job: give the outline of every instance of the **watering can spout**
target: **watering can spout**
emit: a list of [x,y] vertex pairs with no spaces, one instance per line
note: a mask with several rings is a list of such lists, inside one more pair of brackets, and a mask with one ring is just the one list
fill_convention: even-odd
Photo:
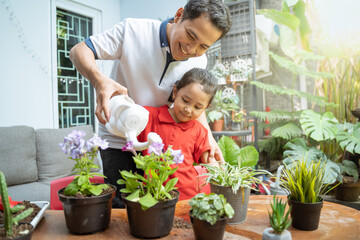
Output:
[[145,128],[147,124],[149,117],[149,112],[143,107],[139,105],[134,103],[132,99],[126,95],[118,95],[110,98],[110,118],[109,122],[104,125],[110,133],[124,138],[128,141],[132,141],[134,149],[140,151],[148,148],[148,147],[152,142],[157,141],[157,142],[162,141],[160,137],[155,133],[148,134],[148,142],[138,142],[137,137]]

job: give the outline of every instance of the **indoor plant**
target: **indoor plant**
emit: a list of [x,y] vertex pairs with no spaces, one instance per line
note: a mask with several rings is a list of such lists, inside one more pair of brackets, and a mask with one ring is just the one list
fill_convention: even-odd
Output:
[[360,185],[359,178],[358,169],[356,165],[353,161],[345,160],[343,160],[339,165],[341,170],[341,174],[343,178],[341,182],[335,189],[335,198],[340,200],[347,201],[357,201],[359,197],[360,191]]
[[221,194],[210,193],[208,195],[204,193],[200,193],[190,199],[189,204],[191,206],[190,211],[190,217],[196,239],[200,240],[202,239],[213,240],[211,239],[222,240],[227,222],[227,221],[233,217],[234,211],[231,205],[227,202],[225,197]]
[[0,189],[2,205],[4,210],[4,231],[0,230],[0,239],[11,239],[16,237],[16,239],[31,239],[33,229],[32,225],[28,224],[18,224],[20,221],[28,216],[33,212],[32,208],[27,209],[17,215],[13,218],[12,214],[18,212],[26,207],[21,205],[17,205],[10,207],[8,195],[7,186],[4,174],[1,170],[0,173]]
[[[168,235],[172,229],[175,209],[175,206],[179,198],[179,193],[175,186],[179,178],[173,178],[168,181],[169,176],[173,174],[177,169],[177,167],[173,168],[170,165],[181,163],[184,160],[180,150],[173,150],[171,146],[164,152],[164,144],[160,142],[152,142],[148,149],[149,155],[142,156],[141,153],[133,157],[136,167],[144,171],[144,176],[124,170],[120,172],[123,178],[118,180],[118,184],[124,184],[127,186],[120,190],[127,210],[130,231],[133,236],[141,238],[156,238]],[[134,152],[131,140],[122,150],[130,150]]]
[[[64,142],[60,145],[65,154],[70,154],[70,158],[76,162],[73,169],[77,175],[71,183],[65,188],[59,190],[58,195],[60,200],[63,204],[64,213],[67,227],[71,232],[80,234],[91,233],[106,229],[109,225],[111,214],[112,200],[115,194],[116,187],[110,184],[94,184],[89,181],[95,175],[104,177],[102,174],[89,172],[93,168],[100,168],[92,162],[97,155],[99,148],[104,149],[108,148],[108,143],[96,136],[87,141],[84,140],[85,132],[74,130],[64,138]],[[79,225],[79,222],[84,223]]]
[[[207,114],[207,118],[209,122],[213,122],[213,130],[216,131],[221,131],[222,129],[223,122],[224,116],[226,116],[230,117],[229,111],[235,110],[240,108],[237,104],[238,98],[235,94],[235,96],[223,96],[223,91],[219,89],[216,93],[214,98],[210,105],[210,106],[206,111]],[[221,127],[220,128],[216,127],[217,123],[219,123]]]
[[281,199],[276,197],[274,194],[273,201],[270,205],[272,210],[271,214],[268,210],[269,218],[269,219],[271,227],[264,230],[262,239],[265,240],[291,240],[291,233],[286,229],[290,226],[291,222],[291,217],[289,220],[289,215],[291,210],[291,206],[286,212],[285,210],[287,205],[287,201],[283,203]]
[[296,161],[291,164],[284,167],[281,182],[282,186],[287,189],[289,193],[288,200],[291,206],[292,226],[301,230],[316,230],[318,227],[323,200],[322,196],[331,190],[330,185],[326,180],[327,176],[325,170],[325,163],[321,161],[316,162],[312,161],[306,161],[304,158]]
[[262,182],[255,176],[261,174],[272,174],[265,170],[255,170],[254,167],[257,164],[259,157],[257,150],[252,146],[247,146],[240,149],[231,137],[223,136],[218,143],[224,157],[225,162],[219,166],[212,166],[204,164],[208,171],[209,172],[202,175],[207,176],[206,183],[210,183],[211,192],[224,195],[227,200],[235,210],[235,213],[233,218],[229,220],[229,223],[234,224],[240,223],[246,220],[247,212],[247,208],[250,192],[251,189],[256,190],[252,184],[259,184]]
[[234,110],[234,114],[232,120],[231,130],[236,131],[240,131],[241,129],[241,125],[240,127],[241,122],[243,122],[245,118],[243,118],[247,115],[245,110],[244,109],[240,109],[235,111]]

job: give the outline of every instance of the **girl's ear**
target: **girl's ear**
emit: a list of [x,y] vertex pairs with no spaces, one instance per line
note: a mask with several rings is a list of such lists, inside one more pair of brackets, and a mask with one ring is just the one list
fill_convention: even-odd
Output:
[[172,92],[172,100],[174,101],[176,97],[177,91],[177,89],[175,85]]

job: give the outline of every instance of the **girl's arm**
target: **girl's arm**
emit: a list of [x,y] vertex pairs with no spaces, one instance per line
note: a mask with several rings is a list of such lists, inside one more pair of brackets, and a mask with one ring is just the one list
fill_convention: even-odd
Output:
[[214,160],[222,162],[224,161],[223,156],[219,147],[211,132],[211,130],[207,122],[205,112],[203,112],[198,118],[197,120],[208,130],[209,143],[211,147],[211,151],[208,153],[207,158],[208,156],[208,161],[210,162]]
[[202,153],[200,157],[200,162],[206,164],[217,167],[219,167],[219,162],[217,161],[213,158],[209,158],[210,151],[206,151]]

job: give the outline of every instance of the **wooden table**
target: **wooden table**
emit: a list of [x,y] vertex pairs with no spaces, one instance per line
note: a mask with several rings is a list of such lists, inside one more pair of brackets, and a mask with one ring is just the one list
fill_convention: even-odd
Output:
[[[324,202],[323,208],[321,214],[319,228],[314,231],[303,231],[290,227],[289,229],[294,240],[299,239],[313,240],[326,239],[339,239],[343,240],[348,239],[360,239],[360,211],[338,204],[328,202]],[[99,240],[106,239],[137,239],[130,235],[126,211],[125,209],[113,209],[109,228],[104,231],[89,235],[74,235],[69,233],[66,227],[63,211],[47,210],[42,221],[38,225],[33,234],[33,240],[82,239],[90,240],[93,239]],[[267,211],[270,207],[270,203],[273,196],[267,195],[251,195],[248,207],[247,219],[244,223],[236,225],[227,225],[224,239],[257,239],[261,240],[264,229],[270,226]],[[170,235],[160,239],[185,239],[189,240],[194,239],[192,228],[173,228]],[[188,224],[189,220],[188,212],[189,208],[188,201],[180,201],[176,207],[176,218]]]

